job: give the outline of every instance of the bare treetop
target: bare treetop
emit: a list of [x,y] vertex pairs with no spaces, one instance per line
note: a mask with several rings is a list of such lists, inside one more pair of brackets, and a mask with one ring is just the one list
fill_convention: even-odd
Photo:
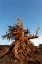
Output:
[[[32,33],[30,36],[29,31],[28,29],[26,30],[23,29],[23,24],[21,19],[20,18],[16,19],[18,20],[18,24],[17,24],[14,26],[8,26],[8,32],[6,33],[7,34],[2,37],[5,38],[6,38],[10,40],[11,39],[15,40],[13,39],[17,40],[22,39],[22,40],[31,39],[38,38],[37,34],[36,35],[32,35]],[[37,32],[39,28],[38,28],[36,32],[37,33]],[[28,36],[25,34],[29,34]]]
[[23,28],[23,24],[21,18],[17,18],[18,22],[17,26],[18,25],[21,29]]

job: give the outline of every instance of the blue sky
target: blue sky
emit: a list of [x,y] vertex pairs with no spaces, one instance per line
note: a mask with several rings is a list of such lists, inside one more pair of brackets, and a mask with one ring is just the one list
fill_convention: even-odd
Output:
[[[2,40],[1,36],[5,34],[5,28],[7,31],[6,27],[7,29],[7,25],[13,25],[17,23],[17,20],[15,20],[19,17],[23,18],[22,19],[23,24],[25,29],[28,27],[29,28],[31,33],[34,34],[35,34],[37,26],[38,26],[39,23],[40,26],[39,35],[42,39],[42,0],[0,0],[0,44],[10,44],[8,43],[10,42],[6,43],[8,42],[6,40]],[[35,39],[34,41],[36,42]]]

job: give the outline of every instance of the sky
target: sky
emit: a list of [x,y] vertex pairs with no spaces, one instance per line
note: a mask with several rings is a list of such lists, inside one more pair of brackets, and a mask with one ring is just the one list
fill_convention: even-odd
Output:
[[22,20],[24,29],[27,29],[27,26],[30,30],[31,34],[35,34],[34,35],[36,34],[36,29],[38,26],[39,24],[40,28],[40,29],[38,33],[39,37],[39,38],[31,40],[33,41],[35,45],[38,45],[40,42],[42,45],[42,0],[0,0],[0,40],[0,44],[11,44],[12,42],[11,41],[7,41],[7,39],[2,40],[2,37],[1,36],[4,35],[7,30],[8,26],[7,28],[7,25],[14,25],[18,22],[17,21],[16,19],[20,17]]

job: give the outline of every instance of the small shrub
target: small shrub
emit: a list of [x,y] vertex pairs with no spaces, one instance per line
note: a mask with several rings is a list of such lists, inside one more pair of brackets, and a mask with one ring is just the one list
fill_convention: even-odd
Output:
[[42,44],[39,44],[38,48],[42,48]]

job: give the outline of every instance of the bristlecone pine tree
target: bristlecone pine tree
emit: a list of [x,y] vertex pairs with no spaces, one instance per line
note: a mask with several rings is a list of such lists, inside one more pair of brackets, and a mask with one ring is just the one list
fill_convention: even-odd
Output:
[[30,40],[31,39],[38,38],[37,34],[35,35],[31,35],[28,29],[27,30],[23,29],[23,25],[21,19],[20,18],[16,19],[18,20],[18,23],[14,26],[8,26],[8,32],[6,32],[6,35],[1,36],[4,38],[10,39],[9,40],[11,39],[14,40],[10,46],[8,47],[10,48],[8,48],[1,53],[0,52],[0,57],[1,57],[10,52],[11,51],[14,55],[16,59],[20,61],[20,64],[24,64],[24,60],[25,60],[30,64],[30,63],[33,64],[31,63],[37,64],[37,61],[39,61],[34,58],[36,57],[35,52],[36,50],[34,45],[33,44]]

